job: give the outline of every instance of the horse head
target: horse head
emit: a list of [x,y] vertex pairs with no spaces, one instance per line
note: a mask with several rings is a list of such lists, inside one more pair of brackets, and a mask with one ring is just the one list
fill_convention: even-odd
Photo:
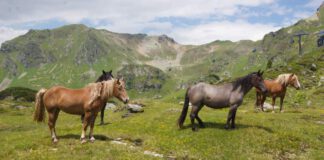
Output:
[[263,70],[261,73],[260,69],[258,72],[253,72],[255,73],[251,74],[251,82],[253,86],[262,92],[265,93],[267,92],[267,90],[264,84],[264,81],[262,76],[263,74]]
[[114,97],[118,98],[121,101],[125,103],[125,104],[129,102],[129,98],[127,93],[126,90],[126,86],[125,82],[123,78],[119,78],[121,79],[117,78],[119,79],[115,80],[114,84],[113,93]]
[[111,70],[108,72],[107,72],[103,70],[102,73],[102,75],[98,78],[96,82],[98,82],[110,80],[115,77],[112,75],[112,70]]
[[298,90],[302,87],[301,86],[298,80],[298,78],[296,74],[292,73],[289,77],[288,82],[288,84],[292,86]]

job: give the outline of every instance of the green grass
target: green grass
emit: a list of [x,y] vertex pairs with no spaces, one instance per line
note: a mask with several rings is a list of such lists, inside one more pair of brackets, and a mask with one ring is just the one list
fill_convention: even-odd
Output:
[[[182,160],[186,158],[193,159],[320,159],[324,157],[324,125],[317,122],[324,122],[324,109],[320,107],[296,108],[286,105],[286,113],[265,113],[255,112],[251,101],[246,102],[239,108],[236,121],[238,129],[232,130],[224,130],[224,125],[228,109],[216,110],[208,108],[203,108],[200,115],[207,127],[196,132],[191,132],[188,116],[185,122],[185,129],[179,130],[176,126],[176,121],[183,107],[177,103],[167,103],[162,101],[138,100],[146,104],[144,113],[131,115],[127,118],[120,118],[126,112],[106,112],[105,120],[109,124],[102,126],[95,125],[95,136],[97,140],[93,143],[81,144],[79,139],[81,131],[80,117],[61,113],[57,123],[57,131],[59,138],[59,143],[55,145],[51,143],[49,130],[46,123],[36,123],[32,121],[33,106],[21,110],[13,109],[17,102],[5,101],[0,101],[0,140],[1,144],[0,157],[7,159],[101,159],[155,159],[142,153],[146,150],[153,151],[168,156],[172,156]],[[125,146],[111,143],[112,139],[122,138],[129,146]],[[31,102],[23,105],[34,106]],[[133,142],[139,142],[136,146]],[[129,148],[132,144],[135,148]]]

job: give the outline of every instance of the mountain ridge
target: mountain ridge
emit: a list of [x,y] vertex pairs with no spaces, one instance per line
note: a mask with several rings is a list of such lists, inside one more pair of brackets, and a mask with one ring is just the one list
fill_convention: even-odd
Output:
[[[173,81],[178,81],[182,83],[204,80],[211,75],[215,75],[222,80],[241,75],[257,69],[265,69],[268,67],[286,66],[288,61],[298,55],[298,43],[290,43],[291,39],[297,42],[296,38],[292,36],[295,32],[304,31],[310,34],[302,38],[303,54],[311,53],[316,47],[317,32],[323,28],[322,20],[323,18],[323,7],[320,7],[317,13],[318,19],[314,18],[299,21],[293,25],[278,30],[267,34],[260,41],[242,40],[237,42],[216,40],[212,42],[201,45],[183,45],[178,43],[172,38],[166,35],[152,36],[145,34],[139,34],[117,33],[101,29],[96,29],[80,24],[72,24],[53,29],[37,30],[30,30],[26,34],[2,43],[0,50],[0,60],[1,66],[0,77],[0,81],[6,82],[5,88],[9,86],[14,86],[27,85],[28,87],[37,89],[43,86],[46,87],[58,84],[65,85],[69,87],[80,87],[92,81],[99,75],[102,69],[113,69],[116,73],[131,64],[142,65],[149,65],[163,71]],[[9,79],[11,83],[7,84]]]

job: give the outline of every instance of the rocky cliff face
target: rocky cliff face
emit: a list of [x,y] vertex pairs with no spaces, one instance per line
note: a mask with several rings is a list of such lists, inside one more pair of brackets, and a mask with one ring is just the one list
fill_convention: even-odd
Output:
[[124,77],[127,83],[127,88],[130,89],[135,89],[141,91],[147,91],[153,89],[161,89],[165,82],[167,78],[166,74],[161,70],[157,68],[147,65],[126,65],[117,73],[119,77]]

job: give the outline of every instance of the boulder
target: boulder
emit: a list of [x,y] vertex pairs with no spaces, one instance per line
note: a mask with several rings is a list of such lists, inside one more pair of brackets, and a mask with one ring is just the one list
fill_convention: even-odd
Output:
[[142,106],[137,104],[127,104],[127,109],[132,113],[137,113],[144,112],[144,110]]
[[106,110],[111,109],[115,109],[116,107],[117,106],[113,103],[107,103],[105,107]]
[[[268,103],[265,102],[263,106],[264,110],[272,110],[272,105]],[[274,106],[275,110],[276,109],[280,108],[278,106]]]

